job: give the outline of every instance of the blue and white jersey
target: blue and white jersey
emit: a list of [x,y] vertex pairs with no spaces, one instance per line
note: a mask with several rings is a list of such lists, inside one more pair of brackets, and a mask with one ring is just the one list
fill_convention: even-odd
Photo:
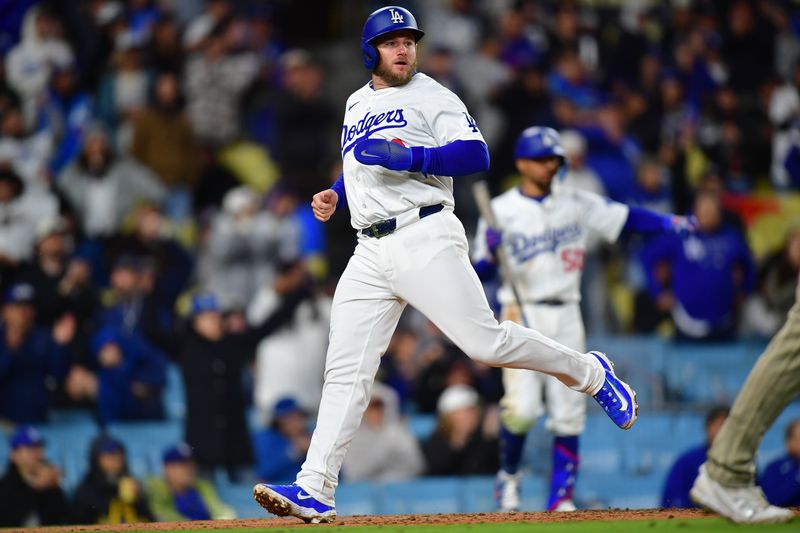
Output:
[[[533,303],[540,300],[557,299],[568,302],[580,302],[580,282],[587,242],[591,236],[612,242],[617,239],[628,217],[628,207],[591,192],[562,185],[554,187],[553,193],[540,200],[524,196],[517,187],[492,199],[492,207],[503,235],[503,242],[523,303]],[[485,238],[486,222],[481,218],[473,244],[472,258],[474,262],[491,258]],[[498,300],[504,305],[514,302],[510,288],[505,283],[498,293]]]
[[462,102],[455,94],[425,74],[417,73],[406,85],[374,90],[367,84],[352,94],[347,100],[341,139],[344,178],[352,225],[356,229],[362,229],[382,220],[388,219],[415,208],[442,203],[447,206],[454,206],[452,177],[401,171],[393,171],[377,165],[363,165],[354,158],[353,146],[365,138],[379,138],[399,141],[406,146],[438,147],[459,140],[479,140],[485,142],[478,128]]

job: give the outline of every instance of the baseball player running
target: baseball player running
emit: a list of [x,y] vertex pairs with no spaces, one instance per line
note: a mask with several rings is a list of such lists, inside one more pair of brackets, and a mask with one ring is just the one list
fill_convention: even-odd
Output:
[[373,12],[364,23],[361,46],[365,66],[371,73],[371,80],[347,99],[341,141],[344,173],[330,189],[315,194],[311,204],[318,220],[327,221],[335,210],[348,206],[358,237],[357,247],[338,283],[333,300],[329,344],[320,410],[307,457],[293,485],[256,484],[253,495],[260,505],[276,515],[292,515],[310,523],[331,522],[336,516],[334,497],[343,458],[365,410],[378,366],[406,304],[412,305],[432,320],[466,354],[489,365],[537,370],[556,377],[573,390],[594,396],[617,426],[627,429],[636,421],[637,407],[634,391],[614,374],[610,360],[600,352],[581,353],[510,321],[497,323],[469,257],[465,230],[454,214],[453,178],[487,170],[489,163],[488,151],[478,127],[458,97],[426,75],[416,72],[416,47],[423,34],[411,12],[393,5]]
[[[575,350],[585,351],[585,332],[579,306],[580,282],[587,240],[591,235],[612,242],[625,230],[645,232],[691,230],[694,221],[682,217],[668,216],[610,201],[594,193],[553,183],[565,164],[564,152],[557,132],[551,128],[530,127],[521,134],[515,148],[516,167],[522,176],[521,184],[492,200],[492,210],[496,215],[498,228],[490,228],[483,219],[479,220],[473,256],[479,276],[486,281],[496,275],[495,256],[498,247],[504,246],[521,301],[520,309],[507,282],[499,290],[498,299],[502,306],[501,317],[523,323],[523,316],[529,326]],[[501,469],[497,476],[496,493],[498,510],[517,511],[520,504],[518,472],[527,432],[546,408],[548,430],[554,434],[550,493],[547,505],[549,511],[575,510],[572,495],[579,462],[578,436],[584,429],[586,406],[583,394],[550,375],[514,368],[503,368],[505,394],[501,402],[501,424],[500,441]]]

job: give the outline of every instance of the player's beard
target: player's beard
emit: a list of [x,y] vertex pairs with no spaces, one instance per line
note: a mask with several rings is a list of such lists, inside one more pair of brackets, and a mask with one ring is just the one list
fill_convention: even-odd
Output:
[[389,87],[404,85],[410,81],[417,69],[417,61],[415,60],[410,69],[404,74],[395,74],[391,69],[391,65],[386,65],[381,61],[375,68],[374,73],[384,81]]

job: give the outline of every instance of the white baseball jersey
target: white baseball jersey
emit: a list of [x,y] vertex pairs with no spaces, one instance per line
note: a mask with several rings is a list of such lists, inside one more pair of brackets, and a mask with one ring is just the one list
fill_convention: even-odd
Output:
[[[541,300],[558,299],[567,302],[580,302],[580,282],[587,241],[591,232],[608,241],[616,241],[628,216],[628,207],[590,192],[565,186],[555,187],[552,193],[541,200],[527,197],[517,187],[492,199],[492,207],[503,235],[503,242],[523,303],[534,303]],[[475,236],[472,258],[477,261],[491,257],[484,235],[488,224],[481,219]],[[498,293],[498,300],[505,305],[514,302],[510,287],[504,284]]]
[[351,95],[347,101],[341,140],[345,186],[353,228],[360,229],[416,208],[440,203],[452,208],[454,204],[452,177],[393,171],[377,165],[363,165],[355,159],[353,148],[359,141],[369,138],[398,139],[406,146],[438,147],[459,140],[484,140],[474,121],[461,101],[455,94],[425,74],[417,73],[408,83],[402,86],[373,90],[370,84],[366,84]]

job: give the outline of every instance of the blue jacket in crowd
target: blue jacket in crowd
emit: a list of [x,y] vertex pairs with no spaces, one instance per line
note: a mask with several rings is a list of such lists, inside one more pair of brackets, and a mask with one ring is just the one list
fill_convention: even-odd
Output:
[[[736,302],[737,293],[751,291],[755,284],[755,270],[749,249],[741,234],[732,227],[722,226],[717,231],[709,233],[699,232],[684,236],[676,234],[664,234],[648,242],[641,253],[647,275],[649,292],[655,299],[663,290],[656,276],[656,266],[663,261],[671,264],[671,288],[677,301],[693,320],[708,322],[711,329],[722,328],[731,321]],[[740,280],[736,272],[741,272]]]
[[304,458],[297,455],[294,451],[291,441],[277,430],[268,428],[255,433],[253,440],[257,466],[257,476],[262,480],[273,483],[288,482],[293,481],[302,464]]
[[793,507],[800,506],[800,461],[792,456],[786,455],[768,465],[761,478],[760,483],[770,504],[786,507]]
[[46,421],[48,405],[50,404],[50,391],[47,385],[50,380],[62,381],[69,370],[71,359],[68,347],[55,342],[50,331],[42,328],[33,328],[18,349],[13,351],[6,345],[6,336],[5,327],[0,324],[0,419],[4,418],[15,423],[37,423]]
[[706,460],[708,448],[705,444],[689,450],[680,455],[668,473],[662,496],[661,507],[666,508],[687,508],[696,507],[689,497],[689,493],[699,472],[700,467]]
[[[160,351],[154,348],[139,336],[123,335],[120,331],[110,328],[102,328],[92,340],[92,353],[95,358],[99,357],[101,348],[109,343],[118,345],[122,353],[122,363],[115,367],[98,366],[99,386],[97,404],[101,421],[108,422],[119,420],[152,420],[163,419],[164,415],[161,392],[166,383],[166,358]],[[134,383],[147,393],[137,395],[133,391]]]

